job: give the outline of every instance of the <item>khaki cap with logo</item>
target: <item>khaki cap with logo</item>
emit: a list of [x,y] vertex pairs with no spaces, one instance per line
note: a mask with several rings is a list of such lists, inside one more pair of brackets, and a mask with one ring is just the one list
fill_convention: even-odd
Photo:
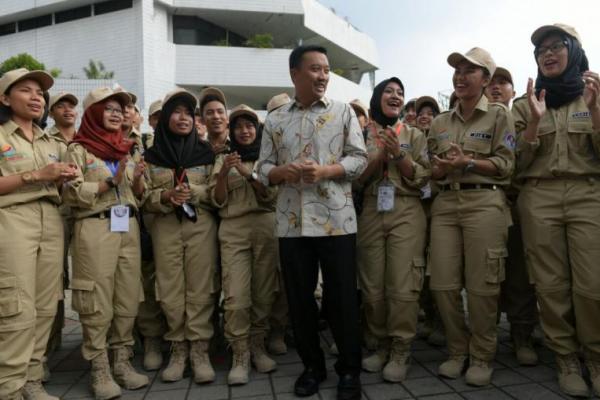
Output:
[[49,90],[54,84],[54,80],[51,75],[44,71],[40,70],[29,71],[27,68],[18,68],[4,73],[0,79],[0,94],[6,94],[7,90],[15,83],[26,79],[30,79],[38,82],[42,90],[45,91]]
[[577,31],[572,27],[568,25],[560,23],[556,23],[552,25],[545,25],[538,28],[534,31],[531,37],[531,41],[534,46],[538,46],[542,39],[546,36],[551,32],[557,32],[569,35],[579,41],[581,45],[581,39]]
[[272,97],[267,104],[266,108],[268,113],[269,112],[270,112],[277,109],[286,104],[288,104],[291,100],[290,96],[286,93],[282,93]]
[[50,97],[49,102],[49,109],[51,109],[55,104],[64,99],[70,101],[73,105],[77,105],[79,101],[75,95],[69,92],[63,91],[60,92]]
[[349,103],[353,109],[354,109],[356,114],[361,113],[367,118],[369,117],[368,107],[359,99],[354,99]]
[[498,66],[493,76],[494,77],[503,77],[512,84],[513,84],[513,81],[511,73],[505,68],[501,67]]
[[87,109],[90,105],[106,100],[110,98],[115,100],[119,102],[123,107],[131,103],[131,99],[130,95],[126,92],[122,91],[115,91],[108,87],[101,87],[90,91],[83,101],[84,110]]
[[115,86],[113,89],[114,92],[123,92],[128,93],[131,99],[131,103],[136,104],[137,100],[137,96],[133,93],[126,90],[121,86]]
[[232,109],[230,114],[229,116],[229,120],[230,122],[234,120],[236,118],[243,115],[249,116],[257,121],[259,121],[260,120],[258,115],[255,111],[255,110],[248,106],[244,104],[240,104]]
[[166,94],[166,95],[162,101],[162,105],[166,105],[168,102],[178,98],[181,98],[190,102],[192,106],[192,109],[195,109],[198,103],[198,101],[195,96],[186,90],[182,88],[176,88],[176,89]]
[[474,65],[485,68],[492,77],[496,69],[496,65],[494,61],[489,52],[483,49],[478,47],[474,47],[464,54],[458,52],[454,52],[449,55],[447,59],[448,64],[453,67],[456,68],[461,61],[465,60]]
[[158,112],[160,112],[162,108],[162,100],[159,99],[152,102],[149,107],[148,115],[151,116]]
[[435,113],[440,113],[440,108],[437,102],[433,97],[429,96],[421,96],[416,100],[416,104],[415,109],[418,114],[420,110],[424,106],[428,105],[434,108]]
[[226,109],[227,109],[227,105],[225,96],[223,92],[219,89],[214,87],[206,87],[201,91],[199,95],[199,99],[198,104],[199,102],[201,109],[204,98],[208,96],[213,96],[217,98],[222,102]]

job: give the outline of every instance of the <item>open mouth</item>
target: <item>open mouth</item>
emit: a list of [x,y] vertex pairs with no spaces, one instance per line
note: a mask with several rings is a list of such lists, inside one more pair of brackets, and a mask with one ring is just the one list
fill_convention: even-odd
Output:
[[37,113],[41,112],[42,108],[42,106],[37,104],[29,104],[28,107],[31,110],[36,113]]
[[558,61],[554,59],[548,59],[544,61],[543,66],[549,68],[547,67],[552,67],[558,64]]
[[326,87],[326,85],[324,84],[318,84],[314,86],[317,91],[325,91]]

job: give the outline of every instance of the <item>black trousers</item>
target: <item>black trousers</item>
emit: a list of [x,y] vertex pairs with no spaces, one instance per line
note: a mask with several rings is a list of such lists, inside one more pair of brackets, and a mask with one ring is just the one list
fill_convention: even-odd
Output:
[[279,243],[280,258],[288,300],[290,316],[297,350],[305,367],[325,371],[325,360],[323,351],[320,346],[318,327],[319,312],[314,293],[318,280],[319,265],[321,267],[323,282],[323,298],[327,298],[327,318],[340,354],[334,367],[338,375],[350,374],[359,375],[361,366],[361,356],[358,301],[357,296],[356,253],[356,235],[349,235],[318,237],[280,238]]

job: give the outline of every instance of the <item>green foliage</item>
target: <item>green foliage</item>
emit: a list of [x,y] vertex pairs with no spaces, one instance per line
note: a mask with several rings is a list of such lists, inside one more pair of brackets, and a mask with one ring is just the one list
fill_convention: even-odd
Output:
[[49,72],[52,76],[54,78],[59,78],[62,73],[62,70],[58,68],[52,68]]
[[15,56],[9,58],[4,61],[0,66],[0,76],[9,71],[20,68],[26,68],[29,70],[45,70],[45,65],[37,60],[32,56],[26,53],[22,53]]
[[256,34],[248,39],[245,43],[245,47],[264,48],[274,48],[273,41],[273,35],[270,33],[263,33],[261,34]]
[[103,63],[99,61],[90,60],[88,66],[83,68],[83,70],[86,75],[87,79],[114,79],[114,71],[107,71]]
[[337,75],[342,76],[344,75],[345,71],[344,69],[340,68],[335,68],[331,71],[333,72]]
[[213,43],[214,46],[225,47],[229,47],[229,44],[227,39],[226,38],[224,39],[218,40]]

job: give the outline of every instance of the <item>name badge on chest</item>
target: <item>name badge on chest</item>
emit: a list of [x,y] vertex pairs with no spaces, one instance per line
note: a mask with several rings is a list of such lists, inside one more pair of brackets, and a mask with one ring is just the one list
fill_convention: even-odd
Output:
[[389,212],[394,209],[395,191],[395,187],[386,178],[378,188],[377,207],[377,212]]
[[110,222],[111,232],[129,232],[129,206],[119,205],[111,207],[111,213]]

